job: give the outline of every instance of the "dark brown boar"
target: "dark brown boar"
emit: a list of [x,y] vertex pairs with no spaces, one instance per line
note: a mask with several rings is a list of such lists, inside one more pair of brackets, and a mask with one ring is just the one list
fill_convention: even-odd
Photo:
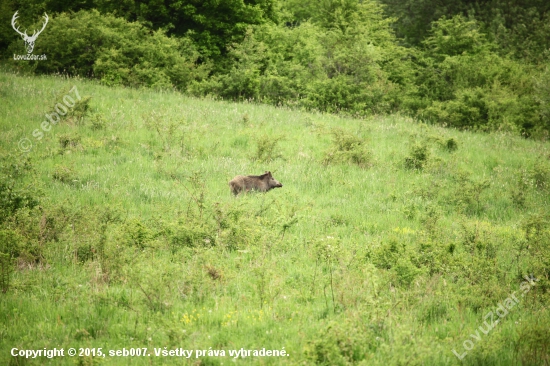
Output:
[[248,192],[251,190],[254,190],[262,192],[266,192],[274,188],[282,187],[283,185],[279,182],[273,178],[271,172],[267,171],[262,175],[256,176],[251,175],[245,176],[239,175],[233,178],[229,183],[231,190],[234,195],[237,195],[243,191]]

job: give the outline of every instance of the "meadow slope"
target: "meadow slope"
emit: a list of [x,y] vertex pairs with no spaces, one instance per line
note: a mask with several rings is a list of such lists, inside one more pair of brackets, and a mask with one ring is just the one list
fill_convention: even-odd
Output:
[[[0,296],[0,365],[78,364],[83,365],[237,364],[414,365],[541,365],[550,363],[550,315],[548,311],[550,281],[550,145],[501,133],[485,134],[429,126],[398,115],[359,120],[260,105],[189,98],[177,92],[106,87],[90,81],[57,77],[29,77],[0,72],[0,235],[2,292]],[[25,359],[9,355],[12,349],[56,348],[148,349],[149,357],[72,357]],[[233,197],[227,182],[237,174],[260,174],[268,170],[285,186],[268,192]],[[229,357],[229,350],[284,349],[288,357]],[[205,350],[205,357],[155,357],[154,348]],[[76,104],[56,125],[42,124],[59,103],[72,103]],[[500,319],[496,308],[514,293],[517,300]],[[485,333],[480,331],[490,311],[498,321]],[[208,356],[208,350],[223,350],[227,356]],[[527,274],[539,280],[525,288]]]

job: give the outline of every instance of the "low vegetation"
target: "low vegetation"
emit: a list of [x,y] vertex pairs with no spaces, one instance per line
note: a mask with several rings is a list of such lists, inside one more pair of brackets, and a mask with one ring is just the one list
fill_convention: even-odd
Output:
[[[0,364],[24,364],[23,359],[10,356],[10,349],[101,347],[105,350],[135,347],[214,350],[285,348],[289,357],[242,358],[242,364],[413,365],[530,365],[548,363],[550,280],[550,150],[547,143],[525,139],[505,130],[489,134],[429,126],[399,115],[354,119],[255,104],[195,99],[173,92],[102,86],[95,82],[55,77],[27,77],[4,71],[0,73],[0,299]],[[77,116],[66,116],[38,139],[32,135],[57,102],[58,94],[75,86],[86,103]],[[232,196],[227,183],[236,175],[256,174],[269,170],[284,186],[269,192]],[[519,303],[487,334],[471,337],[496,307],[515,292]],[[126,364],[131,359],[91,357],[26,360],[28,364]],[[197,359],[133,357],[132,364],[196,364]],[[204,365],[228,364],[231,359],[207,355],[199,360]],[[529,292],[520,297],[520,287],[529,274],[539,279]],[[466,339],[475,346],[466,352]],[[452,350],[465,355],[461,362]]]

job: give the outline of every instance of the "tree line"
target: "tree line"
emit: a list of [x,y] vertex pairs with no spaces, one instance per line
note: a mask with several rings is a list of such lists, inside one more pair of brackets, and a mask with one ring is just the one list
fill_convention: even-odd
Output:
[[[401,112],[423,121],[463,129],[508,131],[530,137],[546,139],[550,130],[550,2],[543,0],[523,0],[512,2],[504,0],[360,0],[181,0],[177,1],[125,0],[114,2],[103,0],[81,0],[68,3],[60,0],[5,0],[0,5],[0,52],[5,64],[36,73],[61,73],[100,79],[104,84],[173,88],[192,95],[209,96],[231,100],[251,100],[283,106],[363,117],[368,115]],[[18,10],[21,29],[39,29],[44,11],[48,13],[51,21],[36,43],[34,54],[47,54],[48,61],[15,61],[9,56],[25,52],[21,39],[11,27],[11,17]]]

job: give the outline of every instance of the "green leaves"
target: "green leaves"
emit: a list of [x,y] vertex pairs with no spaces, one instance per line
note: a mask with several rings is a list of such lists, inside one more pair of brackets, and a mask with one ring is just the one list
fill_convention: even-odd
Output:
[[432,28],[430,34],[423,42],[429,54],[433,57],[442,57],[455,56],[467,54],[477,54],[488,51],[494,47],[487,39],[486,35],[480,31],[479,24],[473,20],[467,20],[463,17],[459,15],[448,19],[444,17],[439,20],[432,23]]
[[206,65],[200,66],[196,64],[199,55],[191,42],[187,38],[178,39],[168,37],[163,30],[152,32],[139,23],[132,23],[110,15],[102,15],[94,10],[68,14],[61,14],[55,17],[37,48],[37,52],[47,54],[52,61],[37,64],[37,71],[48,73],[54,72],[85,76],[93,76],[99,78],[107,85],[145,86],[167,88],[175,86],[183,90],[193,79],[203,77]]

